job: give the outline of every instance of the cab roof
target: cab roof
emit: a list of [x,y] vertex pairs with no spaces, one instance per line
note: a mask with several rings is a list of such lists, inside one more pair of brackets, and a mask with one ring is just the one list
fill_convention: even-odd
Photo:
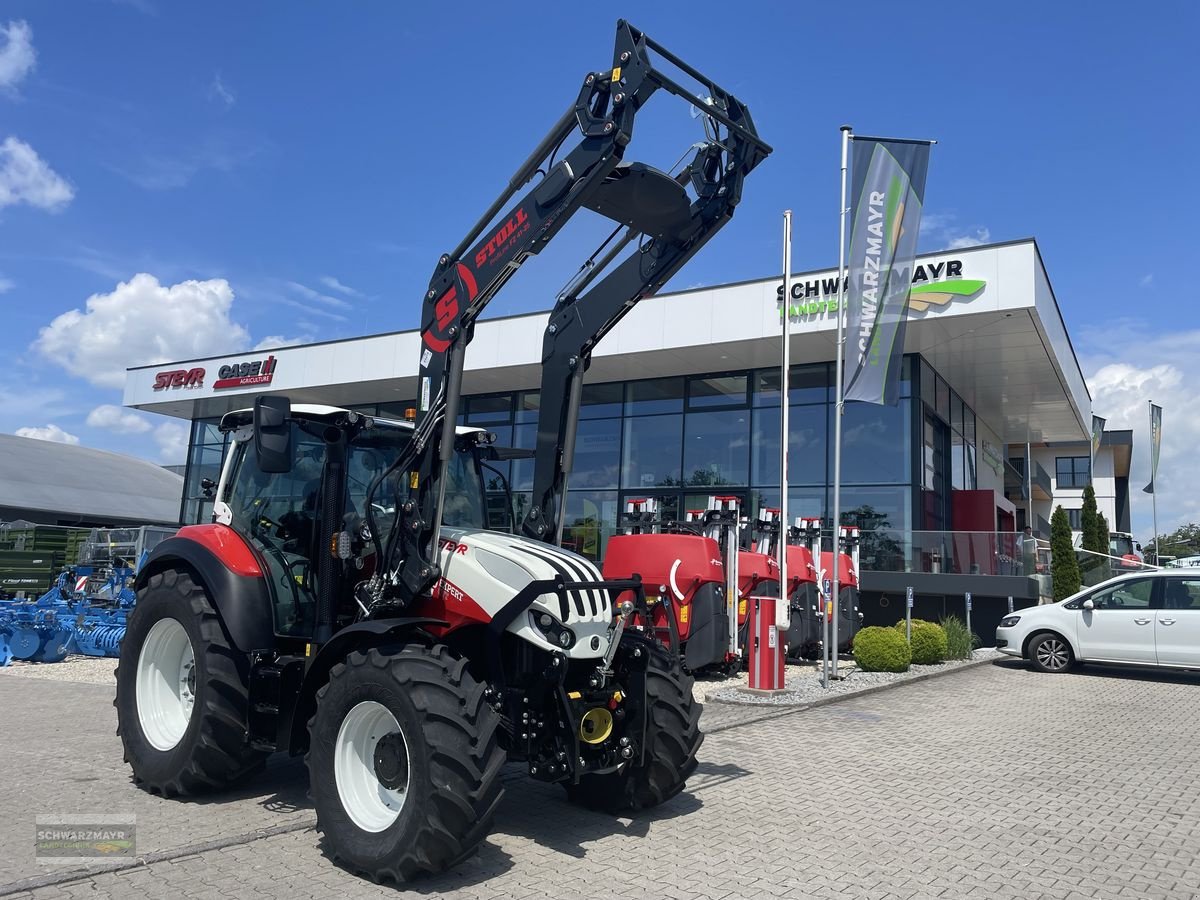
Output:
[[[351,414],[371,419],[374,425],[411,432],[416,427],[412,421],[399,420],[362,413],[354,413],[346,409],[327,405],[317,404],[296,403],[291,405],[291,415],[296,418],[335,425],[344,417]],[[222,417],[219,428],[222,432],[231,431],[253,423],[253,408],[245,408],[228,412]],[[480,433],[486,430],[478,427],[457,426],[456,433],[460,435]]]

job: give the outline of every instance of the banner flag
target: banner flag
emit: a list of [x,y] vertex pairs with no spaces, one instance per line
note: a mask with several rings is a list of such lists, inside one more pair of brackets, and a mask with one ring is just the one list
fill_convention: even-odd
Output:
[[1151,474],[1149,484],[1143,488],[1145,493],[1155,494],[1155,483],[1160,454],[1161,442],[1162,408],[1152,403],[1150,407],[1151,455]]
[[848,273],[845,399],[892,405],[897,404],[909,291],[911,287],[931,142],[853,136],[852,151],[851,228]]

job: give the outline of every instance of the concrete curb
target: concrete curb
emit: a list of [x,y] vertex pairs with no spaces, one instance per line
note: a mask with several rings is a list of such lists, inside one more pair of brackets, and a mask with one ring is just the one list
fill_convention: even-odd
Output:
[[[740,700],[710,695],[704,702],[725,705],[759,709],[766,711],[776,709],[790,713],[827,705],[848,699],[860,697],[935,678],[943,677],[994,662],[1003,656],[990,656],[980,659],[972,659],[949,668],[943,668],[914,675],[910,677],[890,682],[865,686],[859,689],[792,703],[782,702],[775,703],[749,699]],[[719,726],[715,731],[736,727],[743,723],[733,723],[728,726]]]

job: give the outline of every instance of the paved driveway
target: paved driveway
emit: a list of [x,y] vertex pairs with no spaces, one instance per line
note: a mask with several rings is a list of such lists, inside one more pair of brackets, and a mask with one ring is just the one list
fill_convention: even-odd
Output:
[[[1188,674],[1143,675],[1099,668],[1059,677],[1037,675],[1007,661],[788,716],[710,705],[701,768],[684,795],[651,815],[615,820],[573,809],[553,790],[514,776],[492,835],[479,854],[449,874],[414,885],[407,892],[473,898],[587,898],[951,897],[1192,897],[1200,893],[1200,782],[1200,678]],[[143,868],[38,888],[32,897],[161,896],[172,898],[390,896],[405,892],[360,881],[330,864],[319,852],[300,765],[283,761],[239,794],[215,803],[162,802],[131,787],[121,765],[108,687],[0,678],[0,756],[7,776],[0,806],[0,885],[47,874],[31,858],[32,819],[37,812],[125,812],[137,815],[139,850],[159,860]]]

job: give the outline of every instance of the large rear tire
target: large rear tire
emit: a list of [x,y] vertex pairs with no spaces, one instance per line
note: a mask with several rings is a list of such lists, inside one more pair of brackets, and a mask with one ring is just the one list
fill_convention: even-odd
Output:
[[442,871],[470,855],[488,833],[503,791],[499,776],[507,755],[498,744],[499,715],[484,701],[484,688],[444,646],[426,647],[412,643],[394,654],[375,649],[354,653],[333,668],[328,683],[318,691],[316,713],[310,721],[310,749],[306,758],[319,828],[333,859],[378,881],[400,882]]
[[168,797],[197,794],[226,787],[260,764],[267,754],[249,748],[246,739],[248,660],[233,647],[206,592],[187,571],[169,569],[151,576],[129,619],[116,672],[117,688],[115,702],[125,761],[132,767],[134,781],[146,790]]
[[611,813],[655,807],[678,795],[698,765],[696,755],[705,737],[698,726],[703,706],[693,696],[694,677],[682,669],[662,647],[650,641],[635,639],[643,651],[649,651],[649,664],[646,674],[646,695],[648,722],[643,763],[630,765],[622,771],[582,777],[577,785],[566,785],[568,800],[589,808]]

